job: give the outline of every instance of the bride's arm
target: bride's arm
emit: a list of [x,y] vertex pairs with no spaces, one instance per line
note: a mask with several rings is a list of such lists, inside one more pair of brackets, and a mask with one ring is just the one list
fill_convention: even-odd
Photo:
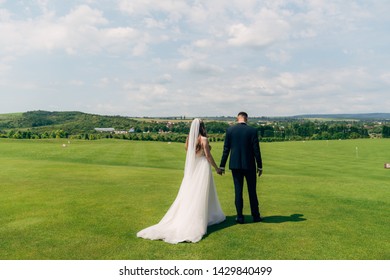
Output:
[[201,140],[202,146],[204,150],[205,156],[211,165],[212,166],[213,166],[218,173],[219,169],[210,151],[210,146],[207,138],[206,137],[202,137]]
[[188,148],[188,136],[187,136],[185,144],[185,149],[187,152]]

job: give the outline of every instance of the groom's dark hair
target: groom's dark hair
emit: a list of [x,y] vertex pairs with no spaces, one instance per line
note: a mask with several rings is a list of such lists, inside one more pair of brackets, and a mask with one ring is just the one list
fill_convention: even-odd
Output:
[[248,118],[248,114],[245,112],[240,112],[239,111],[238,116],[241,116],[245,118],[246,121]]

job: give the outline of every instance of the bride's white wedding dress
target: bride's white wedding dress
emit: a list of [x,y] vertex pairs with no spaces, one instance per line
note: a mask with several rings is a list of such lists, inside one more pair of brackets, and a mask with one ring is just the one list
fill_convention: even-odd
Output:
[[[190,137],[187,153],[185,172],[177,197],[165,215],[158,224],[149,227],[138,232],[137,236],[142,238],[154,240],[162,240],[169,243],[175,244],[181,242],[199,242],[207,232],[207,227],[211,225],[219,223],[225,220],[225,216],[221,208],[218,198],[214,181],[210,164],[205,156],[203,149],[196,153],[195,148],[189,147],[194,143]],[[197,138],[198,133],[191,136]],[[193,152],[193,155],[189,154]]]

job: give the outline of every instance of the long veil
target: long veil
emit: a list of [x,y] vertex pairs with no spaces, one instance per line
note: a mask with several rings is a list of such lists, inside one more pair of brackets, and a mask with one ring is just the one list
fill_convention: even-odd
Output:
[[188,145],[187,149],[185,166],[184,171],[184,178],[188,179],[189,178],[190,178],[193,173],[195,167],[196,153],[196,148],[197,142],[199,135],[200,119],[197,118],[192,121],[190,130],[188,138]]

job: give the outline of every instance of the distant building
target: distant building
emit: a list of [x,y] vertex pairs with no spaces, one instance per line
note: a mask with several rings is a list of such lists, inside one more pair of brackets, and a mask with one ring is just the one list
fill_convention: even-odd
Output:
[[117,132],[117,130],[113,133],[118,134],[126,134],[129,132],[125,130],[119,130],[121,131],[118,130]]
[[112,133],[116,131],[115,130],[114,128],[95,128],[95,131],[102,132],[108,132]]

